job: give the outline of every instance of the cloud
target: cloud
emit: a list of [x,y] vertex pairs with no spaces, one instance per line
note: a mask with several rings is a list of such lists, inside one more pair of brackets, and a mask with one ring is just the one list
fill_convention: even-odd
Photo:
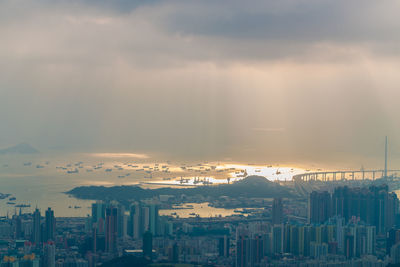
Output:
[[286,130],[283,128],[252,128],[253,131],[260,132],[283,132]]
[[[398,97],[399,40],[397,34],[400,24],[397,18],[398,2],[393,0],[356,2],[327,0],[273,1],[191,1],[97,1],[85,0],[63,1],[6,1],[0,1],[0,124],[2,128],[0,143],[5,145],[26,141],[45,147],[62,147],[66,149],[86,151],[155,151],[183,158],[208,158],[274,159],[284,161],[304,160],[339,161],[347,157],[379,157],[382,135],[397,136],[400,130],[395,116],[399,111],[396,101]],[[392,138],[392,146],[398,146],[400,139]],[[259,132],[277,132],[281,134],[264,135]]]

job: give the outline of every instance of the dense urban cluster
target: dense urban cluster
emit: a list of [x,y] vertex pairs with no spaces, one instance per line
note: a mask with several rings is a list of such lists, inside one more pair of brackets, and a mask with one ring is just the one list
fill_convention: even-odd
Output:
[[[280,198],[271,200],[265,199],[266,206],[261,210],[235,216],[206,218],[195,217],[185,218],[158,215],[162,200],[155,198],[132,203],[127,207],[115,202],[97,202],[92,204],[91,215],[85,218],[75,218],[55,217],[52,209],[48,208],[42,215],[38,208],[32,213],[20,213],[2,219],[0,225],[0,242],[1,266],[20,267],[24,266],[69,267],[119,266],[109,262],[128,261],[134,259],[143,259],[140,265],[185,263],[194,265],[251,267],[264,266],[384,266],[400,263],[400,230],[399,201],[395,193],[390,193],[386,185],[359,188],[337,187],[332,193],[315,191],[309,195],[307,212],[292,212],[297,209],[302,210],[302,203]],[[134,266],[132,262],[121,266]]]

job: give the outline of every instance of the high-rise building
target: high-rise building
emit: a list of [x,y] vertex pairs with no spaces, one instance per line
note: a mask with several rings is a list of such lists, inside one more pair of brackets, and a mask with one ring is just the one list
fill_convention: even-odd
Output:
[[14,233],[14,237],[15,239],[19,239],[23,237],[22,228],[22,223],[21,216],[18,215],[14,215],[13,218]]
[[127,233],[127,226],[125,213],[125,209],[123,205],[118,205],[117,212],[117,224],[118,237],[125,237]]
[[292,253],[294,255],[299,255],[299,230],[298,226],[294,225],[293,224],[290,228],[290,253]]
[[106,206],[103,202],[102,202],[98,201],[98,202],[92,204],[92,223],[97,227],[98,231],[98,233],[104,233],[105,212]]
[[153,235],[154,236],[158,235],[159,229],[158,231],[159,223],[159,208],[157,204],[155,203],[149,203],[149,229],[150,231]]
[[41,215],[39,209],[36,208],[33,214],[33,218],[32,237],[32,242],[38,244],[41,242]]
[[[383,234],[395,225],[395,220],[399,213],[399,201],[395,193],[389,193],[388,185],[382,185],[359,188],[349,188],[346,186],[335,188],[332,196],[327,192],[311,192],[309,200],[309,219],[310,223],[322,223],[326,221],[332,216],[338,216],[344,218],[345,223],[361,221],[369,225],[375,226],[378,234]],[[340,241],[338,243],[340,249],[343,247]]]
[[143,256],[146,258],[151,259],[152,257],[152,251],[153,247],[152,240],[153,235],[152,234],[150,231],[146,231],[143,235],[143,249],[142,247],[143,252]]
[[398,243],[396,244],[391,247],[390,254],[391,263],[394,264],[400,264],[400,243]]
[[134,239],[139,239],[142,235],[142,227],[141,212],[141,208],[140,203],[136,202],[130,206],[130,215],[128,225],[128,234]]
[[284,241],[283,235],[284,231],[283,229],[283,225],[274,225],[272,231],[272,250],[274,254],[279,254],[283,253],[283,239]]
[[117,231],[118,223],[117,219],[118,217],[118,211],[116,207],[111,206],[106,208],[106,219],[105,240],[105,248],[106,252],[113,253],[115,252],[117,248],[117,244],[118,230]]
[[336,238],[338,250],[338,252],[343,253],[344,251],[344,218],[340,217],[337,217],[335,218],[336,222]]
[[266,253],[266,244],[267,240],[266,235],[259,233],[251,233],[248,229],[244,229],[238,228],[236,234],[236,266],[239,267],[255,266],[259,266],[263,260]]
[[312,242],[311,241],[310,248],[310,255],[312,258],[319,259],[327,256],[328,252],[328,244],[324,243],[318,244],[320,243]]
[[139,231],[143,234],[142,235],[146,232],[150,230],[150,211],[148,206],[141,206],[140,219],[140,226],[141,230]]
[[328,220],[331,216],[331,198],[330,194],[326,191],[322,192],[313,191],[310,195],[309,202],[309,222],[312,223],[322,223]]
[[283,207],[282,198],[274,198],[272,206],[272,223],[273,225],[278,224],[282,224],[283,222]]
[[161,228],[159,216],[159,205],[152,201],[142,201],[144,202],[136,203],[132,204],[130,208],[130,213],[128,225],[128,231],[134,239],[138,239],[143,236],[146,231],[149,231],[155,236],[160,234]]
[[55,267],[55,244],[51,241],[47,242],[44,247],[44,252],[43,259],[44,265],[42,266],[51,267]]
[[354,235],[348,233],[345,235],[344,242],[344,253],[347,259],[350,259],[354,257]]
[[229,257],[230,244],[230,240],[228,236],[227,235],[223,235],[225,236],[219,238],[219,242],[218,246],[219,254],[220,257]]
[[395,219],[399,212],[398,210],[399,206],[399,201],[395,193],[389,193],[388,185],[381,185],[379,186],[374,186],[359,188],[337,187],[332,194],[332,205],[333,215],[337,215],[343,217],[347,223],[353,218],[364,222],[367,224],[375,226],[377,233],[383,234],[395,224]]
[[247,235],[243,234],[237,234],[236,245],[236,267],[243,267],[250,266],[250,240]]
[[54,215],[54,211],[49,207],[47,211],[46,209],[45,216],[45,241],[52,240],[54,240],[55,236],[55,229],[56,221]]
[[175,242],[173,246],[172,247],[172,262],[177,263],[179,262],[179,247],[177,243]]
[[251,239],[250,247],[251,259],[251,266],[259,266],[264,257],[265,245],[265,241],[264,237],[260,234],[254,234],[252,238]]

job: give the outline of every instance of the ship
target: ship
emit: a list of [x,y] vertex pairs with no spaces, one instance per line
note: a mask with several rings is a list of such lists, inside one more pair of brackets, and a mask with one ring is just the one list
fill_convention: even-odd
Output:
[[68,170],[67,173],[69,174],[78,173],[79,172],[77,168],[73,169],[75,170]]
[[15,205],[15,207],[23,208],[27,207],[31,207],[31,205],[29,204],[17,204],[19,205]]

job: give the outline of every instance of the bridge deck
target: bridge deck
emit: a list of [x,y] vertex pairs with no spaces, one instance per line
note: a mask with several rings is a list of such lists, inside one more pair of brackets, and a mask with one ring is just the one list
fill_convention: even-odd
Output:
[[[323,181],[332,181],[349,179],[356,180],[360,180],[369,179],[373,180],[384,177],[385,170],[352,170],[350,171],[333,171],[315,172],[311,172],[302,174],[294,175],[292,179],[294,181],[314,181],[318,180]],[[388,176],[393,175],[400,171],[400,170],[387,170]]]

